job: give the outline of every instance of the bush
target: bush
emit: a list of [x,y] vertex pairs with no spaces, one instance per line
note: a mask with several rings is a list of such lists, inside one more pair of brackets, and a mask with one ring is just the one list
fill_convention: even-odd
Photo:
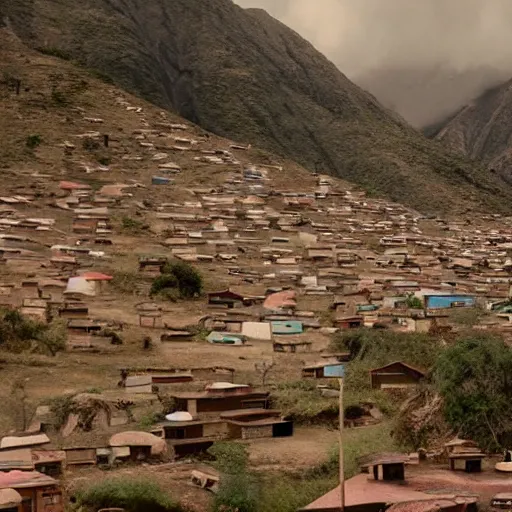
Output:
[[156,277],[151,286],[150,295],[157,295],[165,290],[178,288],[178,281],[176,277],[172,274],[163,274],[160,276]]
[[446,349],[437,362],[434,374],[434,381],[444,401],[444,415],[449,425],[463,437],[469,437],[478,443],[483,450],[496,451],[512,446],[512,412],[510,405],[512,398],[512,351],[501,338],[477,333],[468,338],[462,339],[453,346]]
[[193,266],[186,262],[176,260],[167,263],[164,267],[163,272],[165,274],[170,274],[175,276],[178,281],[178,287],[182,298],[191,298],[201,293],[203,285],[201,276],[197,270]]
[[57,352],[65,349],[67,333],[63,322],[57,321],[47,324],[42,323],[23,316],[16,310],[5,310],[0,312],[0,345],[6,349],[13,352],[19,353],[30,349],[55,356]]
[[34,134],[27,136],[26,143],[26,145],[28,148],[33,150],[41,144],[42,140],[41,136],[38,134]]
[[214,504],[214,512],[256,512],[258,508],[259,498],[259,490],[258,483],[254,476],[249,473],[247,469],[248,461],[249,457],[245,446],[238,443],[221,442],[215,444],[209,451],[216,459],[216,465],[221,473],[221,478],[218,492],[215,497]]
[[157,295],[161,295],[172,301],[179,299],[177,298],[188,299],[193,298],[201,293],[203,284],[201,275],[193,266],[185,262],[179,261],[173,261],[165,264],[162,270],[162,275],[157,277],[153,282],[150,293],[151,296]]
[[77,492],[76,496],[78,505],[94,511],[104,508],[118,507],[123,509],[127,512],[181,512],[183,509],[179,504],[170,499],[167,495],[155,482],[142,479],[131,479],[123,476],[123,479],[114,478],[105,480],[82,489]]
[[122,229],[128,231],[135,232],[139,232],[149,227],[141,220],[126,216],[123,216],[121,220]]
[[422,300],[417,297],[411,294],[407,298],[405,302],[407,307],[411,309],[424,309],[424,306]]
[[113,288],[122,293],[131,294],[135,294],[137,290],[137,286],[142,280],[139,274],[135,272],[121,271],[115,271],[113,274],[113,278],[110,283]]

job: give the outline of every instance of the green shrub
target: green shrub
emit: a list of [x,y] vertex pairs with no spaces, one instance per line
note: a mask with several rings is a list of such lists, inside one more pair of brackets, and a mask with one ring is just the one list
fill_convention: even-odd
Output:
[[405,302],[407,307],[411,309],[424,309],[424,305],[422,301],[417,297],[411,294],[407,297]]
[[42,323],[23,316],[18,310],[4,310],[0,312],[0,346],[12,352],[19,353],[30,349],[55,356],[57,352],[64,350],[66,344],[67,334],[64,323],[60,321],[55,321],[49,324]]
[[42,141],[42,139],[41,135],[37,134],[33,134],[28,136],[27,137],[26,142],[26,146],[30,149],[34,149],[40,145]]
[[512,411],[510,407],[512,399],[512,352],[503,339],[479,333],[475,333],[469,337],[461,340],[454,345],[446,349],[437,362],[434,374],[434,381],[444,401],[444,412],[446,420],[455,431],[459,432],[461,437],[468,437],[477,442],[483,450],[496,451],[512,446]]
[[127,231],[136,232],[140,232],[148,227],[142,220],[127,216],[123,216],[121,220],[121,225],[123,230]]
[[117,507],[122,508],[127,512],[181,512],[183,509],[178,503],[172,500],[155,482],[143,479],[136,479],[127,477],[107,479],[79,490],[76,495],[78,505],[96,511],[103,508],[110,508]]
[[165,290],[174,289],[178,288],[178,281],[176,277],[172,274],[163,274],[160,276],[156,277],[152,284],[150,292],[151,296],[159,294]]
[[162,275],[157,277],[153,282],[150,293],[151,296],[160,295],[165,297],[169,300],[174,301],[179,298],[188,299],[195,297],[201,293],[203,285],[202,278],[198,271],[193,266],[186,262],[177,260],[166,263],[162,270]]
[[178,281],[178,286],[180,294],[183,298],[191,298],[201,293],[203,285],[202,278],[199,272],[190,264],[183,261],[176,260],[169,262],[164,266],[163,273],[166,274],[171,274],[175,276]]
[[103,166],[107,166],[110,165],[111,162],[111,158],[108,156],[102,155],[98,155],[96,159],[97,159],[98,163]]
[[257,479],[248,472],[247,468],[249,457],[245,446],[239,443],[221,442],[216,444],[208,451],[216,458],[216,465],[221,473],[221,478],[218,492],[215,496],[214,503],[214,512],[255,512],[258,510],[259,496],[260,493]]

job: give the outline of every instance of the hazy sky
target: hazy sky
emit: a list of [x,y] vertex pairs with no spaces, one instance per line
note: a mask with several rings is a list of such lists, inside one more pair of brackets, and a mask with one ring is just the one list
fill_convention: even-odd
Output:
[[482,65],[512,70],[512,0],[234,0],[243,7],[261,7],[308,39],[350,76],[355,76],[363,70],[379,67],[416,66],[435,64],[448,64],[458,70],[464,70]]

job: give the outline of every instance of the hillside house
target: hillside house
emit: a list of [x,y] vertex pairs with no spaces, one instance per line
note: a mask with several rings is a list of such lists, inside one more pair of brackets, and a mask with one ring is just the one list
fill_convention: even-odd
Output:
[[226,383],[217,383],[210,386],[203,392],[181,392],[170,394],[175,401],[176,405],[178,411],[186,411],[194,417],[203,416],[218,416],[221,412],[239,409],[258,408],[267,408],[269,392],[257,392],[252,390],[249,386]]
[[61,489],[57,481],[50,477],[41,473],[34,471],[23,472],[21,471],[11,471],[4,473],[0,473],[0,491],[1,495],[6,495],[5,491],[9,489],[16,491],[10,495],[16,494],[22,499],[16,501],[8,512],[64,512],[64,506]]
[[222,306],[231,309],[241,307],[244,305],[244,297],[237,293],[233,292],[228,289],[223,291],[215,292],[208,293],[208,305]]
[[425,372],[401,362],[394,362],[380,368],[370,370],[371,387],[374,389],[388,390],[389,389],[406,389],[410,387],[415,386],[425,377]]

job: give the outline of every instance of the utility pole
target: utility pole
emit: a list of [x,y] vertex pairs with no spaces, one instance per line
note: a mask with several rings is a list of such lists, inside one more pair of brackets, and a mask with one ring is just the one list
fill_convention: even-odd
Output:
[[344,411],[343,404],[343,393],[344,381],[341,377],[338,379],[339,383],[339,471],[340,493],[340,508],[341,512],[344,512],[345,504],[345,488],[344,467],[343,444]]

